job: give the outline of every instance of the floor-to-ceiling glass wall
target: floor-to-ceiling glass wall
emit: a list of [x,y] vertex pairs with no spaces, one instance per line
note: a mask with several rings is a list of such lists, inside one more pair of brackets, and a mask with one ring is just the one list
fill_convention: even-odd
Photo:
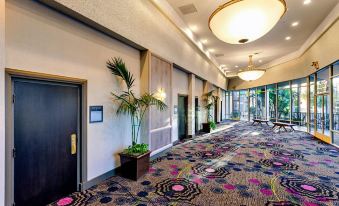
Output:
[[240,118],[240,98],[239,91],[233,91],[232,96],[233,100],[233,104],[232,119],[237,120],[241,119]]
[[339,61],[334,64],[333,63],[332,82],[332,100],[333,104],[332,115],[332,123],[333,139],[332,143],[339,146]]
[[248,120],[249,116],[248,111],[249,111],[248,106],[248,90],[241,90],[240,93],[240,119],[243,120],[249,121]]
[[265,102],[266,98],[265,98],[266,96],[265,87],[258,87],[256,91],[257,103],[257,112],[256,110],[257,118],[260,119],[266,119],[266,113]]
[[307,131],[313,134],[324,141],[338,145],[339,143],[339,61],[320,70],[307,77],[299,79],[264,86],[256,88],[251,88],[247,90],[235,91],[229,93],[227,102],[231,105],[229,110],[232,115],[228,115],[229,118],[245,120],[259,119],[268,119],[273,122],[276,121],[291,123],[298,125],[295,129]]
[[298,125],[298,129],[300,130],[307,131],[307,78],[303,78],[301,79],[293,80],[291,85],[292,93],[291,92],[292,98],[292,108],[291,119],[292,123]]
[[315,116],[316,124],[316,128],[315,135],[319,138],[325,141],[329,142],[331,138],[330,137],[330,111],[329,84],[330,71],[329,67],[326,68],[321,70],[316,73],[316,91],[315,102],[316,100],[315,108],[316,118]]
[[310,106],[309,113],[310,111],[309,118],[310,118],[309,125],[309,130],[312,134],[314,132],[315,124],[315,114],[314,116],[315,108],[315,98],[314,100],[315,92],[315,74],[313,74],[309,76],[309,92],[310,90],[309,97],[309,102]]
[[277,117],[278,121],[282,122],[286,122],[289,123],[291,114],[290,112],[291,110],[291,94],[290,83],[289,81],[287,82],[278,83],[278,96],[277,107],[278,115]]
[[226,104],[225,105],[226,119],[231,119],[232,110],[231,105],[231,92],[229,92],[227,91],[225,95],[225,100]]
[[275,122],[276,120],[276,116],[277,112],[276,110],[277,106],[276,103],[277,101],[276,84],[271,84],[273,85],[268,85],[267,88],[266,94],[267,96],[266,105],[268,105],[267,108],[267,112],[268,120]]
[[249,104],[250,108],[250,120],[255,119],[256,119],[256,103],[257,105],[256,98],[256,90],[255,88],[251,88],[249,93],[250,105]]

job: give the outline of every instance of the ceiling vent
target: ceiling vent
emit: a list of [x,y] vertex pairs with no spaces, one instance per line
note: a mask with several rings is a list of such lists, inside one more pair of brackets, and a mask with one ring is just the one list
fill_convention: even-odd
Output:
[[184,5],[180,7],[178,7],[182,14],[185,15],[186,15],[197,12],[197,11],[196,7],[192,4],[186,4],[188,5]]
[[223,57],[225,55],[223,54],[215,54],[215,57]]

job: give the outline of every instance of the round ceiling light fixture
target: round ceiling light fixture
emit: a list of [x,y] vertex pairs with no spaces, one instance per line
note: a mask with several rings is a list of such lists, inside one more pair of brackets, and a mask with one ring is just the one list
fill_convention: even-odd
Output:
[[227,43],[234,44],[242,44],[251,42],[256,40],[268,33],[277,23],[287,10],[286,4],[285,0],[232,0],[218,7],[212,14],[209,19],[209,28],[217,38]]
[[265,70],[263,69],[258,69],[253,65],[252,58],[254,56],[250,55],[249,58],[249,64],[247,68],[239,72],[238,73],[239,78],[246,81],[251,81],[259,79],[265,72]]

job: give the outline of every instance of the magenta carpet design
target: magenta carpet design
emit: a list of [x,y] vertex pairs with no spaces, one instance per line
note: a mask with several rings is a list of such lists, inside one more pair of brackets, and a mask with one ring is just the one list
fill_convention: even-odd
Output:
[[116,176],[111,178],[99,185],[95,186],[84,192],[77,192],[51,204],[53,206],[80,205],[124,205],[129,206],[162,205],[193,206],[202,205],[221,206],[225,205],[236,206],[245,205],[250,206],[339,206],[339,149],[321,142],[304,132],[286,132],[276,133],[266,126],[252,126],[248,123],[240,122],[234,126],[218,133],[202,136],[175,146],[163,156],[153,160],[149,172],[138,181],[132,181]]

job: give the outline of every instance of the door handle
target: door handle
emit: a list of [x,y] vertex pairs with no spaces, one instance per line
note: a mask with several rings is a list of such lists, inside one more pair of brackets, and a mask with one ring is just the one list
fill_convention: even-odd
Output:
[[71,137],[71,154],[73,155],[77,153],[77,147],[76,134],[72,134]]

